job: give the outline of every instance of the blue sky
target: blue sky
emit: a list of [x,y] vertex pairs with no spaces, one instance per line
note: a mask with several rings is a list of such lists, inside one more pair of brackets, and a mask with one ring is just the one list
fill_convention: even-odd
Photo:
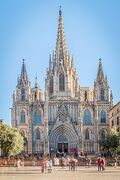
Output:
[[93,84],[97,74],[98,64],[98,59],[102,58],[104,74],[108,76],[109,85],[113,92],[114,99],[114,103],[120,101],[120,84],[119,80],[120,72],[119,68],[120,66],[120,1],[118,0],[52,0],[0,0],[0,76],[0,119],[3,118],[5,122],[10,124],[11,119],[10,110],[12,106],[12,94],[16,86],[17,77],[21,70],[22,59],[25,58],[26,60],[27,69],[32,85],[34,85],[34,79],[37,73],[38,77],[38,81],[41,88],[44,88],[44,80],[49,61],[49,54],[55,49],[58,21],[58,12],[59,6],[61,4],[64,18],[64,24],[67,47],[71,55],[74,54],[75,64],[79,80],[80,86],[93,86]]

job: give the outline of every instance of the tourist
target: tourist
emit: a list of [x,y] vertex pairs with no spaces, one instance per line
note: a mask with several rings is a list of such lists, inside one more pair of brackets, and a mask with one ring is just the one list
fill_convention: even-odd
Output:
[[98,157],[97,162],[98,167],[98,171],[101,171],[101,159],[102,158]]
[[40,162],[41,169],[41,173],[44,173],[45,169],[45,159],[43,158]]
[[117,157],[115,157],[114,160],[114,166],[116,169],[117,165]]
[[105,170],[106,161],[104,157],[102,157],[101,160],[101,169],[104,170]]
[[61,158],[61,163],[62,169],[65,165],[65,159],[63,155]]
[[48,160],[48,172],[51,173],[52,171],[52,159],[50,157]]
[[21,161],[18,157],[16,165],[17,167],[21,167]]
[[90,167],[91,165],[91,158],[89,157],[86,158],[87,164],[87,166]]

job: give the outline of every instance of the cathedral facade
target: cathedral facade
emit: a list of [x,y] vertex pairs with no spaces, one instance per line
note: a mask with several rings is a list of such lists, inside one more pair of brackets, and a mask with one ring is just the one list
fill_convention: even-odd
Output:
[[35,80],[35,84],[32,89],[28,76],[24,59],[22,65],[21,74],[17,81],[16,91],[13,94],[12,121],[12,126],[18,128],[22,134],[25,138],[26,143],[25,144],[24,151],[31,153],[40,153],[57,152],[55,151],[70,153],[76,152],[80,152],[95,153],[100,151],[99,142],[100,141],[105,139],[107,134],[109,131],[109,125],[108,112],[112,105],[112,94],[108,85],[107,77],[104,76],[101,59],[99,61],[97,76],[94,82],[94,87],[81,87],[79,84],[76,71],[74,64],[74,58],[70,56],[67,50],[63,24],[63,20],[62,11],[59,9],[58,29],[56,47],[55,52],[50,55],[49,60],[49,66],[45,80],[45,84],[44,101],[42,91],[39,87],[36,76]]

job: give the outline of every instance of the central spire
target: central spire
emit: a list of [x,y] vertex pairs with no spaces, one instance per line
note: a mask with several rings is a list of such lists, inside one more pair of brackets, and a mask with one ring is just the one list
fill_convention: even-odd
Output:
[[57,38],[56,47],[56,59],[58,64],[62,63],[65,64],[66,59],[67,55],[67,51],[65,37],[64,31],[63,18],[62,14],[61,5],[59,11],[58,28]]
[[100,80],[104,79],[104,75],[102,66],[101,57],[99,60],[99,64],[97,77],[98,81],[102,81]]

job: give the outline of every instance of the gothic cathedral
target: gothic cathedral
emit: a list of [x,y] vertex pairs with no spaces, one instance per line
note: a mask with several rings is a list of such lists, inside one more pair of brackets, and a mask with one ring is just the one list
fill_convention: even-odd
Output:
[[43,101],[43,96],[42,91],[39,87],[36,76],[35,80],[35,84],[32,89],[28,76],[24,59],[22,65],[21,74],[18,78],[17,83],[16,90],[13,94],[12,121],[12,126],[18,128],[24,137],[26,142],[25,144],[24,151],[30,153],[34,153],[63,152],[70,153],[77,152],[81,152],[94,153],[99,152],[99,141],[104,140],[106,136],[109,131],[109,125],[108,112],[112,105],[112,100],[113,98],[108,85],[107,77],[105,77],[103,72],[101,59],[99,59],[99,63],[97,75],[93,88],[89,87],[81,87],[79,84],[76,71],[74,64],[74,58],[70,56],[67,50],[63,24],[63,18],[61,9],[59,10],[58,29],[56,47],[55,51],[49,58],[49,66],[45,80],[45,97]]

